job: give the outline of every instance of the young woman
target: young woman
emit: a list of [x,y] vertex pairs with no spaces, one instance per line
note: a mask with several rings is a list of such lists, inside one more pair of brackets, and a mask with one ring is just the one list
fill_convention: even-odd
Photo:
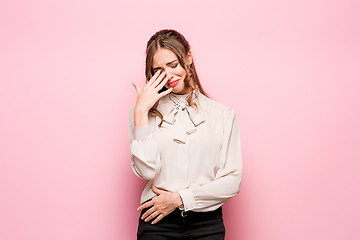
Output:
[[129,111],[128,125],[131,155],[131,165],[134,172],[139,178],[146,180],[138,210],[141,211],[138,226],[137,239],[145,240],[152,239],[156,240],[171,239],[224,239],[225,233],[225,227],[223,222],[222,205],[228,200],[239,192],[242,173],[242,162],[239,127],[237,116],[233,109],[220,103],[210,99],[201,86],[195,67],[189,44],[182,34],[174,30],[165,29],[155,33],[148,41],[146,52],[146,86],[141,89],[138,84],[133,83],[137,93],[137,102]]

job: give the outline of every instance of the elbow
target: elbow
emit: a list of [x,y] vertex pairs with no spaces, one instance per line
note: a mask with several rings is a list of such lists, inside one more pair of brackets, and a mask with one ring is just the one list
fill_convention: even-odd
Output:
[[231,191],[232,193],[230,194],[231,196],[232,197],[238,194],[239,194],[240,190],[240,181],[235,181],[237,182],[234,182],[232,186],[233,186]]
[[135,174],[136,175],[140,178],[144,180],[152,180],[156,177],[157,173],[158,173],[157,168],[154,168],[149,166],[143,167],[145,166],[140,167],[133,163],[132,166],[132,168]]
[[241,182],[242,178],[242,174],[241,172],[242,171],[238,172],[239,173],[235,175],[234,182],[233,187],[234,185],[234,191],[235,195],[239,193],[240,191]]
[[155,171],[144,171],[142,172],[138,175],[141,179],[146,180],[152,180],[154,179],[156,175]]
[[234,173],[229,176],[228,177],[228,181],[225,189],[226,194],[223,195],[227,197],[225,198],[230,198],[235,196],[236,195],[240,192],[241,174],[238,174],[234,172]]
[[160,170],[161,165],[157,158],[153,159],[139,158],[136,156],[132,154],[131,157],[131,165],[134,172],[139,178],[146,180],[150,180],[154,179]]

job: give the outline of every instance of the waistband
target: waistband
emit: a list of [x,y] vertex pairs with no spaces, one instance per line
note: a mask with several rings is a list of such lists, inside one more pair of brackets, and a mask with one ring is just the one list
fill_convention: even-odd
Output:
[[[179,218],[196,219],[203,218],[201,219],[216,218],[222,218],[223,214],[222,212],[222,208],[221,205],[218,209],[211,211],[204,212],[188,211],[181,210],[178,208],[177,208],[172,212],[168,215],[165,217],[170,218]],[[141,215],[145,213],[147,210],[151,208],[152,207],[147,207],[149,208],[146,208],[141,211]],[[148,200],[143,203],[150,201],[151,199]]]
[[222,217],[222,207],[219,207],[219,208],[213,211],[201,212],[191,211],[187,211],[181,210],[178,208],[177,208],[172,212],[175,214],[180,214],[181,217],[206,217],[204,218],[213,217]]

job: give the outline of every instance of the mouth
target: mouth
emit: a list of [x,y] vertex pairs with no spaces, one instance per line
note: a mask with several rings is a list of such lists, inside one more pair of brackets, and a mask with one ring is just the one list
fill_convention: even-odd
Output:
[[169,87],[172,87],[176,85],[180,80],[181,79],[177,79],[177,80],[172,81],[168,83]]

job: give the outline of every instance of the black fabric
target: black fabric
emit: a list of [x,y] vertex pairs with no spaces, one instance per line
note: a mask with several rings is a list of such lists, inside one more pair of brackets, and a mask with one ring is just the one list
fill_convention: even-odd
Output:
[[150,207],[142,210],[139,219],[137,237],[138,240],[161,240],[182,239],[205,240],[223,240],[225,237],[225,227],[223,221],[223,216],[221,207],[214,211],[206,212],[196,212],[190,211],[181,213],[182,211],[178,208],[155,224],[150,223],[157,218],[154,218],[147,222],[141,219],[141,217]]

